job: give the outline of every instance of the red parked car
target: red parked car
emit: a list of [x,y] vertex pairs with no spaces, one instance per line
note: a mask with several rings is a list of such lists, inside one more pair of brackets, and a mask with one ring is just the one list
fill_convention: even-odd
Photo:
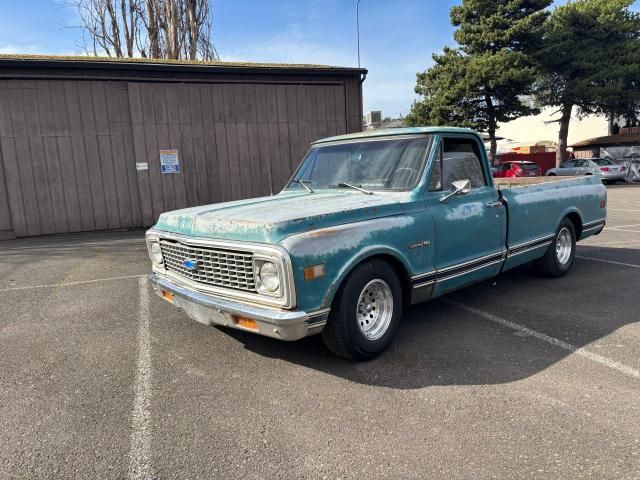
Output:
[[493,172],[493,178],[518,177],[542,176],[542,172],[540,168],[536,163],[529,161],[511,161],[500,164]]

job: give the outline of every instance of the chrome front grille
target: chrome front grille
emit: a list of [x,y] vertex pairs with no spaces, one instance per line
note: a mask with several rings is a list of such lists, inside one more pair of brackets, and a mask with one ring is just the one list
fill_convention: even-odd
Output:
[[[249,252],[229,250],[225,250],[217,248],[189,246],[175,241],[161,240],[160,244],[166,270],[196,282],[208,285],[227,288],[249,292],[256,292],[255,281],[252,262],[253,254]],[[188,260],[196,260],[196,269],[188,269],[182,264]]]

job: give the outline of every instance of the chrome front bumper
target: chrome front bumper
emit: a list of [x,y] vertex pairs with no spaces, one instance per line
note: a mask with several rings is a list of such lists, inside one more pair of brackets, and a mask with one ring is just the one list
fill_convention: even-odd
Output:
[[[162,291],[169,292],[173,297],[173,304],[185,311],[190,318],[204,324],[225,326],[263,335],[282,340],[291,341],[321,332],[327,320],[329,309],[307,312],[295,310],[285,310],[242,303],[213,296],[195,291],[154,273],[149,277],[155,291],[161,298],[165,298]],[[255,321],[258,329],[246,328],[237,324],[236,317],[248,318]]]

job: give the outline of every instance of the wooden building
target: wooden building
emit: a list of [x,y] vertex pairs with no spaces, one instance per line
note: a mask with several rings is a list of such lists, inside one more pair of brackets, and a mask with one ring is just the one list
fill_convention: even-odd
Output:
[[631,133],[622,133],[614,135],[593,138],[578,142],[572,145],[575,158],[592,158],[606,156],[617,161],[621,161],[628,157],[637,158],[640,156],[640,131],[636,131]]
[[63,57],[0,57],[0,238],[151,226],[161,212],[185,207],[277,193],[284,185],[314,139],[362,130],[362,85],[366,69],[303,65],[174,62]]

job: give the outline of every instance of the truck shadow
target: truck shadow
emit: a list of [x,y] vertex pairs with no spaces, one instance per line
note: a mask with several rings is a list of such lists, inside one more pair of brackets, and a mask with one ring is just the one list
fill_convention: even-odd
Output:
[[[337,358],[328,351],[319,335],[296,342],[285,343],[235,330],[222,330],[244,344],[245,348],[264,356],[277,358],[363,384],[401,389],[412,389],[443,385],[499,384],[520,380],[541,372],[569,355],[568,351],[489,320],[452,304],[449,300],[481,310],[579,347],[584,347],[626,325],[638,321],[638,298],[632,293],[640,290],[640,278],[637,269],[577,258],[572,273],[561,279],[540,279],[529,265],[504,273],[495,279],[472,286],[441,299],[407,308],[402,325],[389,349],[373,361],[357,363]],[[578,255],[638,264],[639,250],[585,246],[579,245]]]

